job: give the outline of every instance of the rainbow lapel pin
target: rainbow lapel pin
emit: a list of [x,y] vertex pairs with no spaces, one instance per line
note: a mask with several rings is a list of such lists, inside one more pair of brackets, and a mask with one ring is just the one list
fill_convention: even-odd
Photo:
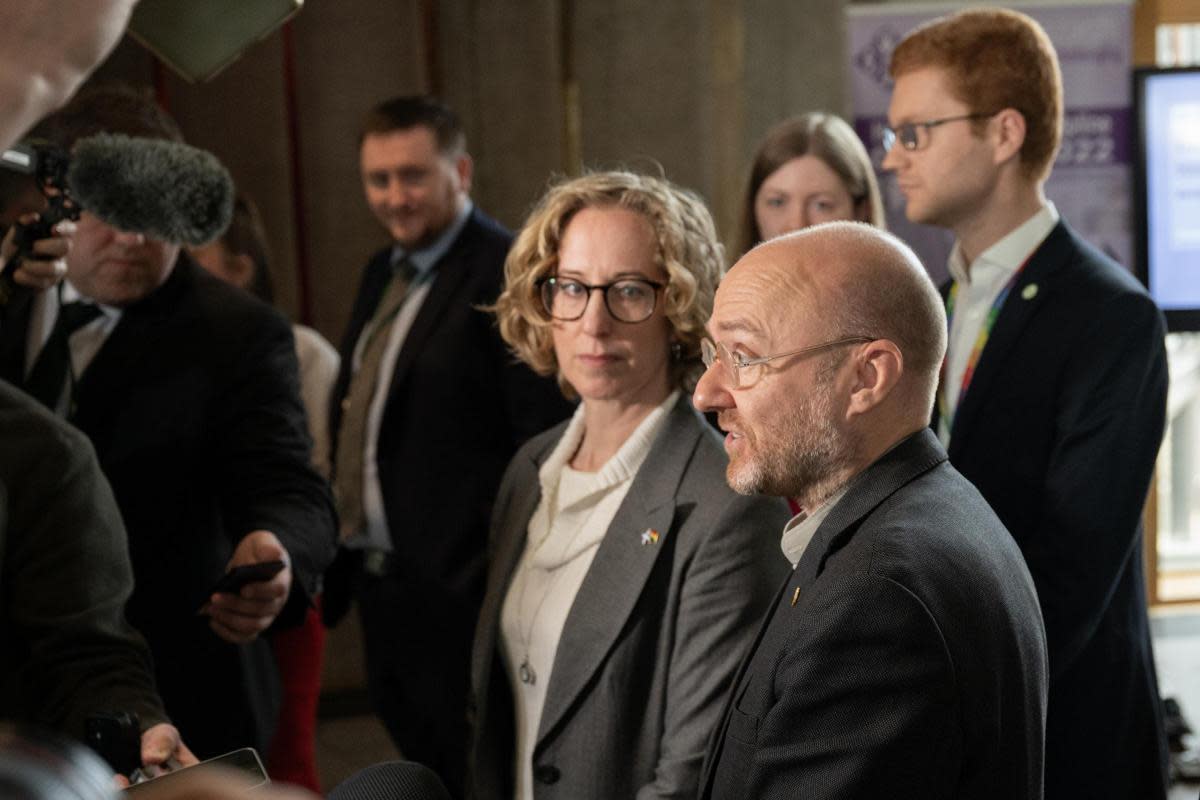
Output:
[[652,545],[657,543],[660,537],[660,533],[656,530],[652,529],[648,529],[641,533],[640,541],[642,546]]

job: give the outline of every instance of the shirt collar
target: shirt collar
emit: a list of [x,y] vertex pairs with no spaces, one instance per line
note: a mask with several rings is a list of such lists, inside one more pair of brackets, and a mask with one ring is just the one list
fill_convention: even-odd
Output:
[[390,263],[394,266],[407,256],[414,266],[419,276],[425,276],[448,251],[464,227],[473,209],[473,204],[468,197],[451,223],[434,242],[424,248],[408,252],[398,244],[393,247]]
[[57,295],[60,307],[73,302],[82,302],[88,304],[93,304],[107,317],[115,319],[119,318],[123,312],[121,308],[100,303],[93,300],[83,295],[69,280],[64,278],[60,284]]
[[967,264],[959,242],[955,242],[948,260],[949,272],[956,283],[969,284],[974,265],[986,263],[1007,274],[1015,273],[1031,254],[1051,232],[1061,218],[1053,202],[1047,201],[1033,216],[1007,234],[978,256],[972,264]]
[[794,570],[824,520],[845,494],[849,484],[829,498],[811,513],[802,510],[791,519],[784,527],[781,542],[781,548]]
[[[614,455],[597,471],[595,490],[607,489],[630,478],[637,472],[666,421],[670,411],[678,401],[681,392],[676,388],[641,421]],[[539,470],[539,480],[544,497],[557,491],[559,476],[581,444],[585,429],[585,402],[580,402],[558,443]]]

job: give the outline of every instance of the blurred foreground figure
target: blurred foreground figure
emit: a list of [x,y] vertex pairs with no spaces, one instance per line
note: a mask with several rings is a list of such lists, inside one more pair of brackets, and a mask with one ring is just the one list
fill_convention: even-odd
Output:
[[58,0],[22,0],[18,8],[10,7],[0,30],[0,149],[9,147],[42,117],[64,103],[119,41],[137,0],[72,0],[68,9]]
[[136,713],[143,727],[142,754],[144,765],[159,764],[173,757],[185,764],[195,760],[167,720],[156,690],[146,642],[126,622],[123,611],[133,585],[124,527],[108,484],[85,437],[25,395],[0,380],[0,601],[0,629],[5,643],[0,660],[0,720],[19,721],[51,728],[82,742],[87,717],[95,713],[123,711]]

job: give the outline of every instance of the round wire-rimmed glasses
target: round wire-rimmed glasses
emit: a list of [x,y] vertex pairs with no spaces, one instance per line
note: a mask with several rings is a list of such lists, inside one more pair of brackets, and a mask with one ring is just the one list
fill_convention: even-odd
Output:
[[874,341],[877,337],[855,335],[787,352],[761,357],[749,358],[739,353],[732,353],[722,344],[705,337],[701,342],[701,358],[707,370],[715,363],[721,366],[723,375],[731,388],[741,388],[741,370],[764,364],[776,359],[808,355],[841,345],[863,343]]
[[551,318],[562,321],[573,321],[582,318],[593,291],[601,291],[607,311],[616,320],[627,323],[637,323],[647,320],[654,314],[659,293],[667,284],[642,278],[622,278],[606,284],[590,285],[577,280],[554,276],[542,279],[538,284],[544,309]]

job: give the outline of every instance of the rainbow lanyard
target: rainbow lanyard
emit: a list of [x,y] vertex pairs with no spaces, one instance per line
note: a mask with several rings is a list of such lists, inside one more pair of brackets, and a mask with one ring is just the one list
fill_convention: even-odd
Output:
[[[1030,259],[1026,258],[994,300],[976,338],[963,374],[955,409],[951,412],[947,404],[945,391],[938,391],[938,406],[939,414],[946,422],[947,431],[953,428],[953,416],[962,403],[972,379],[979,360],[1008,294],[1019,279]],[[957,292],[959,284],[956,280],[951,286],[946,303],[947,325],[948,333],[952,331]],[[948,350],[942,365],[942,384],[944,387],[948,363]]]

